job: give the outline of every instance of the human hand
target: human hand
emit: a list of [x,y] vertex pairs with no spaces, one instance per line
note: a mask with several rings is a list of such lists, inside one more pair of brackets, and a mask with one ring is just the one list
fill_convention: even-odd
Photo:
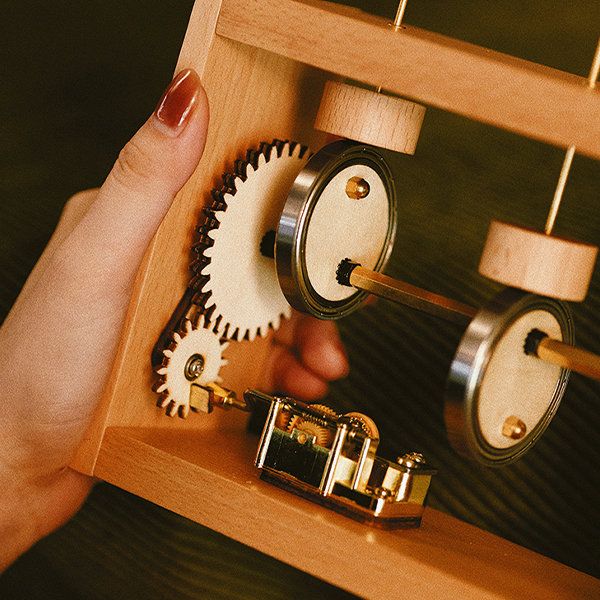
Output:
[[[193,172],[203,152],[208,124],[208,103],[197,74],[188,70],[176,76],[153,114],[125,147],[101,188],[75,196],[65,209],[60,224],[0,331],[0,379],[2,420],[0,439],[0,570],[43,536],[57,528],[75,513],[91,489],[92,479],[68,468],[106,385],[124,321],[134,279],[147,246],[176,195]],[[298,316],[278,333],[270,380],[280,390],[314,400],[326,393],[327,381],[346,375],[348,366],[335,326]]]

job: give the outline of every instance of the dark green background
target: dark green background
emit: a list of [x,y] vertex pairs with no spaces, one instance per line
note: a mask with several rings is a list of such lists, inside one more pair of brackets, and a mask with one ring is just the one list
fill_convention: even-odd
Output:
[[[176,2],[112,0],[77,2],[13,2],[3,6],[2,27],[4,57],[0,93],[0,180],[2,204],[0,223],[1,315],[5,315],[46,242],[70,193],[100,184],[120,148],[148,115],[172,73],[193,1]],[[361,409],[375,417],[390,454],[406,448],[423,450],[440,471],[432,487],[431,505],[583,570],[598,574],[599,507],[598,385],[575,375],[559,412],[543,439],[521,462],[498,471],[465,462],[449,449],[443,429],[441,400],[447,371],[461,332],[456,328],[382,301],[342,323],[353,366],[352,376],[334,388],[331,401],[340,409]],[[110,486],[101,485],[74,521],[30,551],[0,579],[0,598],[255,598],[346,597],[343,593],[271,559]],[[430,108],[415,157],[396,160],[401,201],[399,235],[390,272],[412,282],[475,304],[484,302],[499,288],[477,275],[476,266],[491,217],[542,228],[562,160],[562,151]],[[600,3],[596,0],[559,1],[412,0],[406,14],[406,22],[586,76],[600,28]],[[576,157],[556,232],[598,244],[600,168],[596,161]],[[581,344],[600,353],[597,319],[600,300],[600,278],[596,273],[590,295],[584,304],[574,306],[578,339]],[[392,1],[363,4],[374,12],[393,15]]]

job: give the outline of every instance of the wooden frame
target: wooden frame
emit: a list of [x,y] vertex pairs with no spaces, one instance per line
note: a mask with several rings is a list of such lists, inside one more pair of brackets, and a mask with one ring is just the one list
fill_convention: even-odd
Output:
[[[137,494],[350,591],[366,597],[529,597],[581,597],[599,592],[597,580],[432,510],[426,510],[422,529],[403,532],[376,532],[260,481],[251,459],[257,441],[244,434],[245,417],[228,414],[197,415],[186,421],[166,418],[155,406],[150,363],[151,349],[186,286],[194,223],[218,178],[245,149],[275,137],[295,139],[318,148],[324,137],[312,128],[327,73],[357,78],[411,98],[558,145],[578,144],[579,151],[600,159],[600,94],[588,90],[580,78],[413,28],[394,34],[385,20],[323,2],[284,0],[197,0],[176,70],[191,66],[200,74],[211,103],[211,122],[205,155],[192,178],[180,193],[151,244],[139,272],[110,383],[72,466]],[[261,370],[270,347],[270,339],[232,344],[225,355],[230,361],[223,382],[237,391],[260,384]],[[319,552],[302,550],[317,539]],[[326,33],[337,30],[335,46]]]

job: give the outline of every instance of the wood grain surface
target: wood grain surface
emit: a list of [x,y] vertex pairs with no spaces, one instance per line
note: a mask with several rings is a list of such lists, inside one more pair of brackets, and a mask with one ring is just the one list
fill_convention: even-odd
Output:
[[[3,210],[0,222],[1,310],[5,314],[51,233],[65,202],[74,192],[99,185],[123,144],[148,115],[172,73],[193,2],[167,3],[151,0],[72,4],[60,0],[48,6],[25,2],[13,5],[4,23],[4,43],[9,52],[0,93]],[[409,449],[422,450],[439,469],[429,498],[431,506],[589,573],[598,575],[597,542],[600,538],[597,431],[600,427],[597,383],[573,375],[559,413],[540,442],[521,462],[496,471],[467,463],[449,449],[443,426],[441,399],[447,372],[462,331],[425,315],[380,301],[341,324],[353,368],[350,378],[333,387],[328,402],[341,411],[359,410],[374,417],[382,433],[382,450],[392,456]],[[349,598],[347,594],[232,540],[109,485],[98,486],[82,511],[66,527],[39,544],[0,579],[0,597],[10,599],[221,598]],[[401,224],[389,274],[473,305],[481,305],[499,288],[476,273],[489,222],[495,218],[542,229],[564,155],[560,150],[430,108],[414,156],[395,159]],[[535,61],[586,77],[598,31],[600,4],[586,0],[551,5],[543,1],[494,3],[448,0],[439,11],[429,3],[410,2],[405,23]],[[576,155],[556,228],[556,234],[597,244],[600,219],[597,203],[600,175],[598,163]],[[586,302],[574,306],[578,344],[599,352],[600,289],[597,269]],[[393,16],[396,4],[390,0],[367,6],[381,15]]]
[[[253,45],[373,86],[378,86],[407,98],[564,147],[575,142],[580,153],[600,158],[600,93],[587,88],[585,79],[406,25],[398,33],[389,25],[390,19],[379,19],[365,13],[317,0],[224,0],[217,27],[219,35]],[[595,45],[588,49],[591,63]]]

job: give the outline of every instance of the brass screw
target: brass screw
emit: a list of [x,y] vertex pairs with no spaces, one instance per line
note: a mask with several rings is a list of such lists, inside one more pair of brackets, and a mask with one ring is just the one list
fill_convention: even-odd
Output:
[[306,433],[298,433],[297,438],[296,437],[297,442],[301,444],[305,444],[307,442],[308,436],[307,437]]
[[502,435],[511,439],[518,440],[524,437],[527,431],[527,428],[524,422],[515,416],[509,416],[504,422],[502,429]]
[[193,354],[188,360],[185,366],[184,371],[185,376],[188,381],[195,381],[203,372],[205,365],[205,360],[203,356],[199,354]]
[[377,498],[382,499],[386,499],[392,495],[392,491],[390,489],[383,487],[377,487],[373,489],[373,493]]
[[355,176],[348,180],[346,187],[346,193],[349,198],[358,200],[367,197],[370,192],[370,187],[367,181],[361,177]]
[[397,463],[405,466],[409,468],[414,468],[415,466],[425,464],[426,462],[424,455],[420,453],[416,452],[409,452],[397,458]]

